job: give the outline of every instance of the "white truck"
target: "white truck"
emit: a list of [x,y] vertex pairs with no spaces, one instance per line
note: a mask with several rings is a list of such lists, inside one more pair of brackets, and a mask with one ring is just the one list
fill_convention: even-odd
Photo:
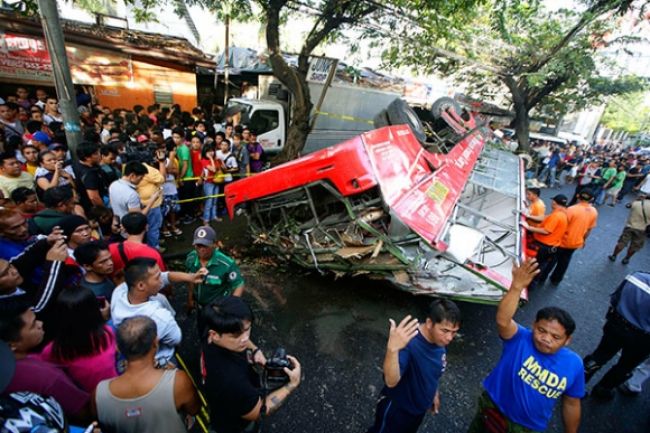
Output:
[[[314,106],[311,116],[317,115],[313,128],[307,139],[303,153],[309,153],[341,142],[374,128],[373,121],[376,115],[401,96],[397,93],[335,83],[328,87],[320,109],[316,113],[316,107],[325,85],[317,83],[309,83],[312,102]],[[242,116],[242,123],[246,124],[258,134],[258,140],[267,153],[274,154],[282,150],[286,142],[287,132],[290,119],[292,103],[290,93],[275,78],[261,76],[259,86],[259,99],[233,98],[228,101],[226,111],[232,110],[235,106],[239,106]]]

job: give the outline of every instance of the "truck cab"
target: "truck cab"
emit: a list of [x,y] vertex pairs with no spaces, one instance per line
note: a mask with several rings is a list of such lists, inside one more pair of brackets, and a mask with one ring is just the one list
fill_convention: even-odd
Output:
[[266,152],[271,154],[279,152],[283,148],[286,141],[287,122],[285,109],[284,105],[279,102],[268,100],[256,100],[241,98],[234,98],[229,100],[226,107],[226,111],[239,107],[242,114],[242,122],[246,124],[249,128],[257,133],[257,139]]
[[[308,82],[313,107],[311,114],[313,126],[308,136],[302,153],[306,154],[335,145],[374,128],[373,119],[382,109],[401,96],[398,93],[345,84],[335,83],[326,87],[323,83]],[[235,98],[229,100],[226,106],[226,112],[234,111],[237,106],[242,114],[241,121],[257,133],[258,141],[269,155],[280,152],[285,145],[290,121],[292,102],[290,93],[273,77],[260,77],[259,94],[257,99]]]

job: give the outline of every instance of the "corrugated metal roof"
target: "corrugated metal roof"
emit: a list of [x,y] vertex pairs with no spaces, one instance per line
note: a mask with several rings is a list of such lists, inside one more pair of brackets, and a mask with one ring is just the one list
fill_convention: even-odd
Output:
[[[145,61],[149,60],[155,63],[163,63],[171,67],[177,66],[187,70],[195,70],[198,66],[214,68],[214,59],[190,43],[188,39],[116,27],[86,23],[68,20],[61,20],[66,42],[105,50],[121,52],[130,55],[139,60]],[[7,11],[0,11],[0,29],[39,36],[43,36],[40,20],[35,17],[26,17]]]

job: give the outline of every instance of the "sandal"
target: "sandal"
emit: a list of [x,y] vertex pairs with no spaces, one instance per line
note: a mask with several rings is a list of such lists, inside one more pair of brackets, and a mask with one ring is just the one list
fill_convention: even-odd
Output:
[[182,230],[178,228],[174,228],[172,231],[173,234],[177,236],[179,236],[183,234],[183,231]]
[[166,238],[168,238],[172,236],[172,233],[168,230],[163,230],[162,232],[161,230],[161,235]]

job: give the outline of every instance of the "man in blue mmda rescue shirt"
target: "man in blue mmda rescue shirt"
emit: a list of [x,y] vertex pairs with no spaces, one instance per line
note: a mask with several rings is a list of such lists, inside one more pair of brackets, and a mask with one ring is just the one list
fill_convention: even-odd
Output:
[[538,272],[536,260],[532,259],[520,265],[513,265],[511,286],[499,305],[496,317],[498,332],[503,342],[503,350],[499,362],[483,383],[484,391],[479,400],[479,409],[467,433],[501,432],[516,433],[540,432],[546,429],[557,401],[562,400],[562,413],[565,433],[576,433],[579,427],[581,412],[580,400],[585,394],[583,363],[577,354],[566,347],[570,342],[576,325],[568,312],[556,307],[547,307],[538,311],[531,330],[520,325],[513,320],[522,292]]

